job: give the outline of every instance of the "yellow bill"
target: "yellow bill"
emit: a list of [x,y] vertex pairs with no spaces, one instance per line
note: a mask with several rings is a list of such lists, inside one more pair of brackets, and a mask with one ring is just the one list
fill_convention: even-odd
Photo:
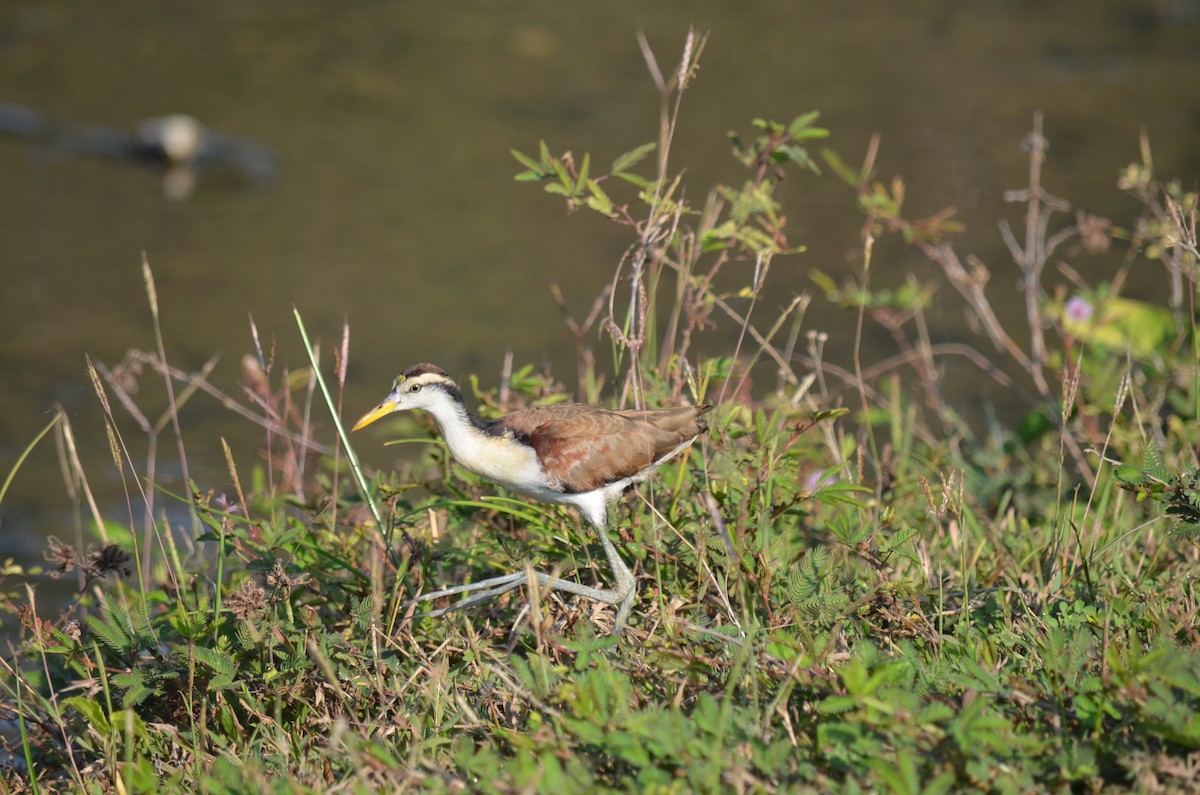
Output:
[[361,429],[385,416],[394,412],[397,408],[396,400],[386,399],[361,417],[352,428],[353,432]]

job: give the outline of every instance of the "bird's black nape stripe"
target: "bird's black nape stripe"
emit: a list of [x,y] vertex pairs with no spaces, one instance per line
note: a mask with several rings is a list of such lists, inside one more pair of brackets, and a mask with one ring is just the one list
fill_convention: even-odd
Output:
[[439,389],[445,392],[455,403],[465,406],[464,399],[460,389],[454,384],[449,382],[438,382],[436,381],[425,384],[425,388]]
[[500,435],[494,427],[498,421],[492,420],[483,420],[467,408],[461,391],[457,385],[448,380],[444,382],[439,381],[429,383],[426,387],[439,389],[446,393],[452,401],[461,407],[469,422],[478,430],[485,434],[495,436]]

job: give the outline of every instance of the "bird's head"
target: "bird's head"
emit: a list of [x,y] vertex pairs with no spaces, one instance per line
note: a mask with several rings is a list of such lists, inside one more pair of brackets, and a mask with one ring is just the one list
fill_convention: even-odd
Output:
[[456,384],[442,369],[430,364],[418,364],[409,368],[396,378],[390,391],[383,401],[357,421],[352,430],[356,431],[394,412],[416,409],[434,410],[451,402],[462,402],[461,394]]

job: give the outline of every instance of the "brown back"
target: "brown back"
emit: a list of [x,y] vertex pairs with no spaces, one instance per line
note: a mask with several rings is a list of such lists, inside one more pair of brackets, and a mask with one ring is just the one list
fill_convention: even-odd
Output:
[[562,404],[554,406],[529,408],[513,412],[497,422],[496,431],[508,430],[530,441],[554,487],[570,492],[584,492],[632,476],[653,465],[680,445],[706,430],[706,424],[698,418],[709,410],[712,406],[686,407],[639,411],[614,411],[581,404]]

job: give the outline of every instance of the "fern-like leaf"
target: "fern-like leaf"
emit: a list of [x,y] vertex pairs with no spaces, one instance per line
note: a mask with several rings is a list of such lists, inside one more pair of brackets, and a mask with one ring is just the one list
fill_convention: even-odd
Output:
[[155,690],[147,685],[145,672],[140,669],[135,669],[129,672],[114,675],[111,680],[114,686],[125,688],[125,692],[122,698],[122,705],[126,708],[131,708],[138,705],[148,697],[155,694]]
[[86,620],[93,633],[106,645],[118,654],[127,655],[137,651],[139,645],[128,611],[121,605],[106,601],[101,606],[100,615],[87,615]]
[[232,680],[236,678],[239,668],[238,664],[231,655],[206,647],[195,647],[193,651],[195,659],[218,674]]

